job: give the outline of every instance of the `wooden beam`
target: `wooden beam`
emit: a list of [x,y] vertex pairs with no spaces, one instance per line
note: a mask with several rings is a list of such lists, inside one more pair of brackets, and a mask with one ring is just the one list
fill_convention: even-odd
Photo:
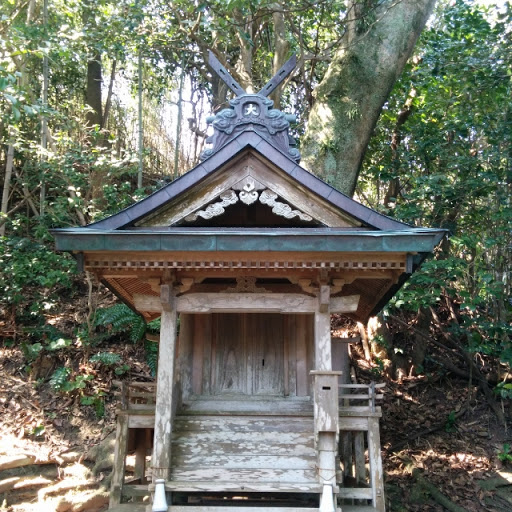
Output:
[[[317,298],[302,294],[270,293],[192,293],[175,298],[175,306],[178,313],[200,313],[250,311],[255,312],[304,313],[313,313],[317,311],[319,303]],[[357,311],[360,295],[337,297],[330,298],[328,310],[333,313],[348,313]],[[134,294],[133,299],[136,310],[146,312],[162,312],[162,304],[159,298],[152,295]],[[330,331],[328,337],[330,343]]]

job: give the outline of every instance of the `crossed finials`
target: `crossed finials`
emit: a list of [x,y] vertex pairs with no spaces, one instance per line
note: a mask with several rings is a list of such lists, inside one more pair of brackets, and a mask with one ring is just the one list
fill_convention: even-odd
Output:
[[230,107],[220,111],[207,121],[214,127],[214,134],[205,141],[212,146],[201,153],[201,159],[204,160],[215,153],[231,139],[244,130],[251,130],[255,131],[296,162],[300,162],[300,155],[295,146],[295,140],[287,133],[291,122],[295,122],[295,117],[273,108],[273,102],[267,97],[296,69],[296,55],[292,56],[267,83],[260,91],[255,94],[247,93],[230,74],[213,53],[209,50],[209,64],[212,69],[237,97],[229,101]]

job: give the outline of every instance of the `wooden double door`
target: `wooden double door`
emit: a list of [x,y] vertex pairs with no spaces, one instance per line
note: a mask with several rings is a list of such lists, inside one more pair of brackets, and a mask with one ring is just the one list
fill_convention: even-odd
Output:
[[215,396],[269,396],[302,397],[310,395],[310,383],[309,372],[312,368],[313,346],[313,315],[265,313],[215,313],[211,314],[183,314],[180,318],[179,351],[179,370],[183,398]]
[[212,323],[212,375],[211,390],[213,395],[264,395],[285,396],[285,356],[284,317],[280,314],[264,313],[254,313],[236,314],[213,314]]

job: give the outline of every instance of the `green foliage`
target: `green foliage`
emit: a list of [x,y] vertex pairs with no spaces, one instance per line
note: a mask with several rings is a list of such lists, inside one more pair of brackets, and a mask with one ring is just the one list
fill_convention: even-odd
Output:
[[106,366],[112,366],[118,364],[121,360],[121,356],[118,354],[110,352],[100,352],[90,357],[90,362],[94,363],[98,362]]
[[157,375],[158,355],[158,343],[148,340],[145,341],[145,346],[146,362],[150,368],[151,374],[153,377]]
[[80,397],[80,404],[83,405],[90,406],[94,407],[95,412],[98,419],[103,418],[105,414],[105,410],[104,393],[99,391],[92,395],[84,395]]
[[58,391],[64,390],[65,387],[68,382],[68,377],[70,373],[70,369],[66,367],[58,367],[54,372],[50,378],[49,383],[53,390]]
[[108,326],[111,330],[111,334],[128,333],[129,340],[134,343],[142,339],[146,331],[146,323],[144,319],[124,304],[117,304],[106,308],[98,309],[96,317],[96,326]]
[[512,451],[511,446],[507,443],[506,442],[503,446],[503,450],[502,451],[498,453],[498,456],[499,460],[505,463],[510,462],[512,462]]
[[[23,236],[16,236],[16,232],[20,234],[26,228],[20,217],[20,222],[12,224],[14,234],[4,243],[0,243],[0,305],[14,305],[22,303],[25,299],[27,289],[31,288],[36,296],[31,306],[31,312],[34,314],[42,312],[51,308],[54,298],[54,289],[58,286],[67,287],[71,285],[71,280],[76,270],[75,261],[67,254],[59,254],[46,245]],[[47,237],[47,231],[38,234],[43,239]]]
[[54,371],[49,381],[50,386],[53,390],[68,393],[78,390],[82,390],[86,388],[87,382],[91,381],[94,377],[91,375],[77,375],[74,380],[70,380],[71,371],[69,368],[61,366]]
[[450,412],[446,420],[445,427],[445,432],[450,433],[452,433],[456,431],[456,415],[454,411]]
[[497,395],[501,397],[501,398],[510,399],[512,398],[512,383],[499,382],[494,391]]
[[45,324],[45,325],[24,329],[25,333],[28,334],[28,338],[22,342],[21,347],[26,360],[29,364],[33,362],[42,354],[46,351],[52,353],[54,353],[67,348],[71,345],[72,341],[52,325]]
[[468,351],[491,355],[508,364],[512,363],[512,314],[510,269],[512,265],[512,196],[510,166],[512,159],[512,105],[511,56],[504,33],[508,33],[512,24],[512,10],[509,5],[500,12],[459,0],[448,5],[442,3],[431,26],[421,37],[417,52],[389,98],[370,145],[359,185],[370,204],[397,218],[414,225],[442,227],[449,231],[450,239],[443,242],[434,258],[425,263],[402,288],[388,307],[416,312],[429,307],[442,308],[448,303],[452,304],[458,320],[451,327],[450,335],[462,341]]
[[111,352],[100,352],[90,357],[89,361],[92,363],[99,363],[107,367],[111,367],[115,366],[114,373],[119,376],[126,374],[130,370],[130,366],[127,364],[119,364],[122,360],[121,355]]

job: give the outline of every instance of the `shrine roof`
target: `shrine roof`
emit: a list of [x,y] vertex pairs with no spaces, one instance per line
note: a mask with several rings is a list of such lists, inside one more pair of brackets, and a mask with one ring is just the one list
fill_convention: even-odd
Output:
[[194,252],[201,251],[230,252],[234,251],[271,252],[403,252],[428,253],[436,246],[445,234],[445,230],[422,228],[414,228],[399,230],[373,231],[345,228],[178,228],[136,228],[125,230],[110,230],[87,228],[69,228],[54,230],[58,250],[69,251],[185,251]]
[[124,230],[133,228],[136,223],[156,210],[162,207],[193,187],[200,185],[203,180],[211,175],[236,156],[248,150],[254,151],[262,158],[278,168],[307,190],[318,196],[337,209],[342,210],[355,219],[359,220],[367,229],[382,230],[407,230],[416,229],[409,225],[393,219],[365,206],[342,193],[302,167],[269,142],[250,127],[246,128],[228,142],[214,154],[174,181],[140,201],[113,215],[84,227],[55,230],[56,233],[81,232],[92,230],[97,232],[105,230]]

